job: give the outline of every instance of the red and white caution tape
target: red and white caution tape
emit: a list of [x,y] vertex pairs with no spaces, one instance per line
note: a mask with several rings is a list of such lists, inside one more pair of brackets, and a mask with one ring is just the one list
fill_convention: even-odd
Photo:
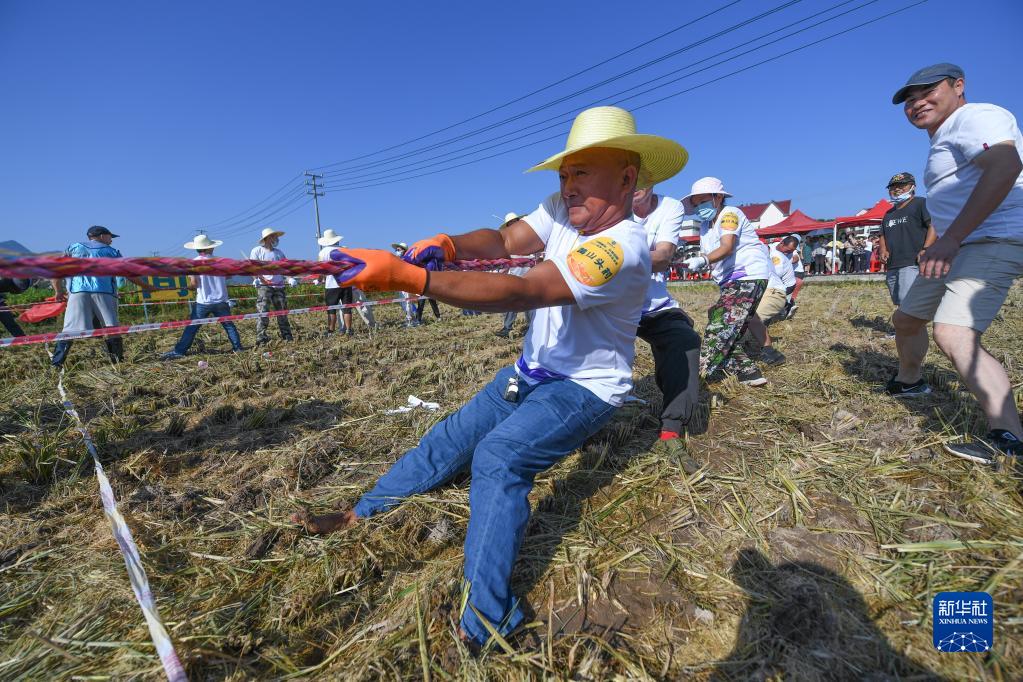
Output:
[[63,375],[62,369],[58,387],[65,413],[72,419],[82,437],[87,450],[93,459],[104,511],[127,568],[129,579],[137,601],[142,609],[153,642],[168,679],[172,682],[187,682],[187,676],[161,619],[141,560],[139,551],[133,539],[130,529],[118,509],[114,493],[99,458],[98,453],[91,436],[66,393],[62,383]]
[[15,337],[0,338],[0,348],[74,339],[115,336],[166,329],[177,329],[190,326],[214,324],[223,322],[293,315],[323,311],[360,308],[364,306],[369,306],[416,301],[427,297],[411,295],[407,298],[381,299],[348,304],[328,305],[261,312],[247,313],[187,320],[166,321],[77,331],[55,332]]

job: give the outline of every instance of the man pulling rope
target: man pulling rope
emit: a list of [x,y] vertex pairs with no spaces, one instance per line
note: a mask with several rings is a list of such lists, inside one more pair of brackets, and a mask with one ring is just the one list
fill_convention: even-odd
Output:
[[[465,546],[464,584],[467,600],[460,619],[460,635],[475,645],[484,645],[495,631],[505,635],[519,626],[524,618],[509,582],[530,513],[528,498],[535,476],[553,466],[606,424],[631,390],[636,330],[651,273],[651,257],[644,228],[632,220],[633,191],[673,177],[685,164],[689,155],[680,145],[664,138],[637,134],[632,114],[617,107],[599,107],[582,112],[573,123],[565,150],[529,170],[558,170],[562,187],[529,215],[497,229],[483,229],[456,236],[441,234],[414,244],[402,260],[387,252],[357,249],[334,251],[334,259],[353,266],[339,278],[365,290],[401,290],[427,295],[461,308],[497,312],[537,310],[518,362],[497,372],[495,378],[464,406],[431,429],[415,447],[398,460],[350,510],[318,516],[299,511],[291,518],[314,534],[349,528],[365,518],[394,508],[406,498],[443,485],[463,470],[471,470],[470,514]],[[511,254],[546,252],[545,260],[524,276],[439,271],[438,267],[457,258],[507,259]]]

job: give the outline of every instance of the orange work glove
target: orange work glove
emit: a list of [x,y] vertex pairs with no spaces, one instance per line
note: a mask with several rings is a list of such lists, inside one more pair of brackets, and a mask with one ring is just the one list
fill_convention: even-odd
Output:
[[422,294],[426,286],[428,275],[426,270],[403,261],[387,251],[370,249],[336,249],[330,252],[330,261],[351,264],[349,269],[334,276],[341,286],[352,286],[367,291],[402,291],[418,294]]
[[431,270],[439,270],[442,263],[455,260],[456,252],[455,246],[452,240],[448,235],[441,233],[430,238],[417,241],[410,247],[402,257],[404,261]]

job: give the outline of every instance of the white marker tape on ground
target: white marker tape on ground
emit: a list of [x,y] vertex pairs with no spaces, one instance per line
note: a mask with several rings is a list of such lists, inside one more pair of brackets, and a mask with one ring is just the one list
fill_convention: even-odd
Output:
[[187,676],[160,617],[141,561],[139,552],[129,528],[117,507],[115,496],[99,459],[98,453],[89,433],[72,403],[67,396],[62,383],[63,375],[61,370],[58,388],[65,411],[73,421],[94,461],[96,477],[99,485],[104,511],[125,562],[132,587],[148,625],[150,634],[168,679],[172,682],[187,682]]

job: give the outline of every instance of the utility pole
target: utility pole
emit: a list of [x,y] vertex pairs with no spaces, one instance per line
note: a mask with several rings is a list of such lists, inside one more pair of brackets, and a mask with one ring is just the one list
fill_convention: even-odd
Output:
[[318,205],[318,197],[324,196],[324,192],[317,191],[323,187],[317,185],[317,179],[322,179],[322,174],[316,174],[308,171],[303,174],[311,180],[306,182],[306,186],[312,188],[305,193],[312,195],[314,202],[316,225],[316,235],[318,240],[322,236],[321,232],[320,217]]

